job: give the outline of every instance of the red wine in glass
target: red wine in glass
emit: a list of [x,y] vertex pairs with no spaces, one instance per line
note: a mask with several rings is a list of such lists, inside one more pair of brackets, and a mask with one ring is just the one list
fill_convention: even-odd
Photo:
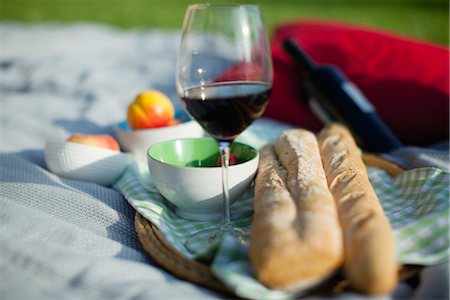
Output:
[[267,83],[248,81],[231,81],[211,84],[193,88],[186,90],[184,95],[181,99],[186,109],[195,120],[213,137],[219,141],[232,141],[256,119],[261,116],[264,110],[271,92],[271,87]]
[[263,113],[270,94],[273,78],[270,48],[263,24],[259,7],[255,5],[223,4],[196,4],[188,7],[184,20],[176,70],[177,92],[186,110],[217,142],[221,156],[222,184],[222,219],[216,228],[205,229],[188,236],[184,244],[189,251],[196,255],[204,255],[206,249],[217,247],[225,235],[230,235],[245,245],[249,231],[232,223],[230,217],[230,197],[228,179],[228,171],[231,143],[256,119]]

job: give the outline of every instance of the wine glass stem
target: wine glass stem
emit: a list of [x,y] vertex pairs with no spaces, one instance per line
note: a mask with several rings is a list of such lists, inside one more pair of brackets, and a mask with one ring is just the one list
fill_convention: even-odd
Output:
[[221,155],[222,175],[222,188],[223,192],[222,213],[222,220],[221,229],[226,231],[231,229],[230,206],[228,175],[229,160],[230,154],[230,142],[220,141],[219,146]]

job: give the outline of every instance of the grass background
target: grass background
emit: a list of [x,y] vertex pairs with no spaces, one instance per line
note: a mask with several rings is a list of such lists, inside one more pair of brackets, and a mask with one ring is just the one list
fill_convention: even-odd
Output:
[[[241,1],[241,3],[256,4],[260,5],[268,32],[272,33],[277,24],[284,22],[305,19],[337,21],[366,26],[389,31],[402,35],[449,46],[449,2],[445,0],[279,0]],[[202,1],[176,0],[0,0],[0,20],[14,20],[34,23],[46,21],[65,22],[92,22],[105,23],[124,28],[161,28],[180,29],[187,5]],[[221,0],[210,0],[209,3],[239,3],[239,1]]]

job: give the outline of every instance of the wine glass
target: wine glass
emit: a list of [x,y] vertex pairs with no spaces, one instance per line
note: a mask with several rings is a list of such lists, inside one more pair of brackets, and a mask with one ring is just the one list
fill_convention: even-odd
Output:
[[195,234],[188,239],[185,245],[191,251],[196,249],[191,245],[204,242],[209,247],[216,246],[225,232],[236,237],[239,241],[244,242],[248,239],[248,234],[242,230],[233,226],[230,219],[230,202],[228,184],[228,170],[231,144],[241,132],[263,113],[270,94],[272,83],[272,68],[271,55],[259,8],[255,5],[217,4],[198,4],[189,6],[186,12],[178,58],[176,76],[178,94],[185,109],[217,142],[221,153],[223,201],[222,206],[222,220],[219,228]]

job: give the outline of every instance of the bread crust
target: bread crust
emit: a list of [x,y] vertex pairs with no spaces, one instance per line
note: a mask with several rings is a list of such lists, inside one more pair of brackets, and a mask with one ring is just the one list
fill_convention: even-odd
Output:
[[258,280],[270,288],[286,290],[294,290],[308,288],[328,278],[337,269],[341,266],[343,259],[342,233],[340,227],[334,200],[328,188],[320,157],[317,140],[313,133],[302,129],[284,131],[276,141],[275,146],[267,145],[260,150],[260,163],[255,182],[255,191],[254,212],[249,253],[250,260]]
[[329,187],[336,201],[340,223],[343,231],[345,255],[344,267],[347,278],[355,289],[368,294],[384,294],[393,290],[397,282],[397,265],[395,254],[394,236],[389,222],[368,178],[367,172],[356,143],[350,133],[344,126],[337,124],[332,124],[321,130],[317,137],[319,142],[321,155]]

